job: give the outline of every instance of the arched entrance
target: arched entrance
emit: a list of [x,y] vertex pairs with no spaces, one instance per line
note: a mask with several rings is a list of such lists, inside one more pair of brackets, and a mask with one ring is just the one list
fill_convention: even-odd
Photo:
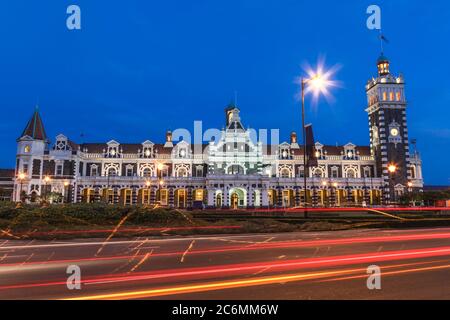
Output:
[[175,192],[176,206],[179,208],[185,208],[186,206],[186,190],[184,189],[177,189]]
[[215,201],[216,200],[215,204],[216,208],[221,208],[223,206],[223,202],[222,193],[221,191],[217,191],[216,193],[216,197]]
[[230,190],[229,202],[230,200],[230,208],[235,209],[246,207],[247,203],[246,202],[246,192],[244,189],[238,188],[234,188]]

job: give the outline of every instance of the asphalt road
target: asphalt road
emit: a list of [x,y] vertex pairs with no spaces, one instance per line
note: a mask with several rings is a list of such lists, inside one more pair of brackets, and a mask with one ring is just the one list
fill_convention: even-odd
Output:
[[[61,241],[26,241],[0,240],[0,299],[230,299],[396,299],[450,299],[450,228],[436,229],[404,230],[357,230],[332,232],[215,236],[172,238],[100,239]],[[381,290],[368,290],[367,285],[367,268],[372,265],[381,267]],[[81,289],[69,290],[67,286],[67,267],[77,265],[81,272]]]

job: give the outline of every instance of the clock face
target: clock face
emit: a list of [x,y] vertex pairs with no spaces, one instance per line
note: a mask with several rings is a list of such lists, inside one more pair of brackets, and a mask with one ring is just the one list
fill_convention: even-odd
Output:
[[392,128],[390,131],[391,136],[394,136],[395,137],[399,135],[399,130],[396,128]]

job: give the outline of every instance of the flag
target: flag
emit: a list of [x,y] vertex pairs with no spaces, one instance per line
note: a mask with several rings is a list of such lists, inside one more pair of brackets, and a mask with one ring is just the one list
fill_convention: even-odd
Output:
[[380,39],[385,42],[388,43],[389,43],[389,40],[382,34],[380,34]]

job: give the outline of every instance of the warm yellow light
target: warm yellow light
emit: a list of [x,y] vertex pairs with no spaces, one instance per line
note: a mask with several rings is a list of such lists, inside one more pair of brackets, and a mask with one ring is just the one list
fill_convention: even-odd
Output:
[[314,90],[321,91],[325,88],[327,84],[325,80],[321,74],[316,74],[316,75],[312,77],[309,81],[311,86]]
[[412,182],[408,182],[408,187],[410,187],[410,189],[413,185],[413,183]]
[[146,181],[146,185],[148,188],[151,184],[151,182],[150,181]]
[[64,184],[65,187],[68,187],[69,186],[69,182],[65,181]]
[[164,183],[163,179],[162,181],[161,179],[159,182],[160,185],[163,185]]
[[388,166],[388,170],[390,173],[394,173],[398,170],[397,169],[396,165],[392,164]]
[[49,176],[45,176],[44,179],[44,180],[47,184],[51,179]]
[[165,166],[161,163],[160,162],[157,166],[158,171],[159,170],[162,170],[164,167]]
[[20,173],[18,177],[20,180],[24,180],[26,176],[25,175],[24,173]]
[[318,158],[320,157],[320,152],[318,151],[315,152],[315,157]]
[[327,181],[323,181],[322,184],[323,186],[327,186],[328,185]]
[[333,187],[336,187],[334,188],[338,187],[338,183],[333,183]]

